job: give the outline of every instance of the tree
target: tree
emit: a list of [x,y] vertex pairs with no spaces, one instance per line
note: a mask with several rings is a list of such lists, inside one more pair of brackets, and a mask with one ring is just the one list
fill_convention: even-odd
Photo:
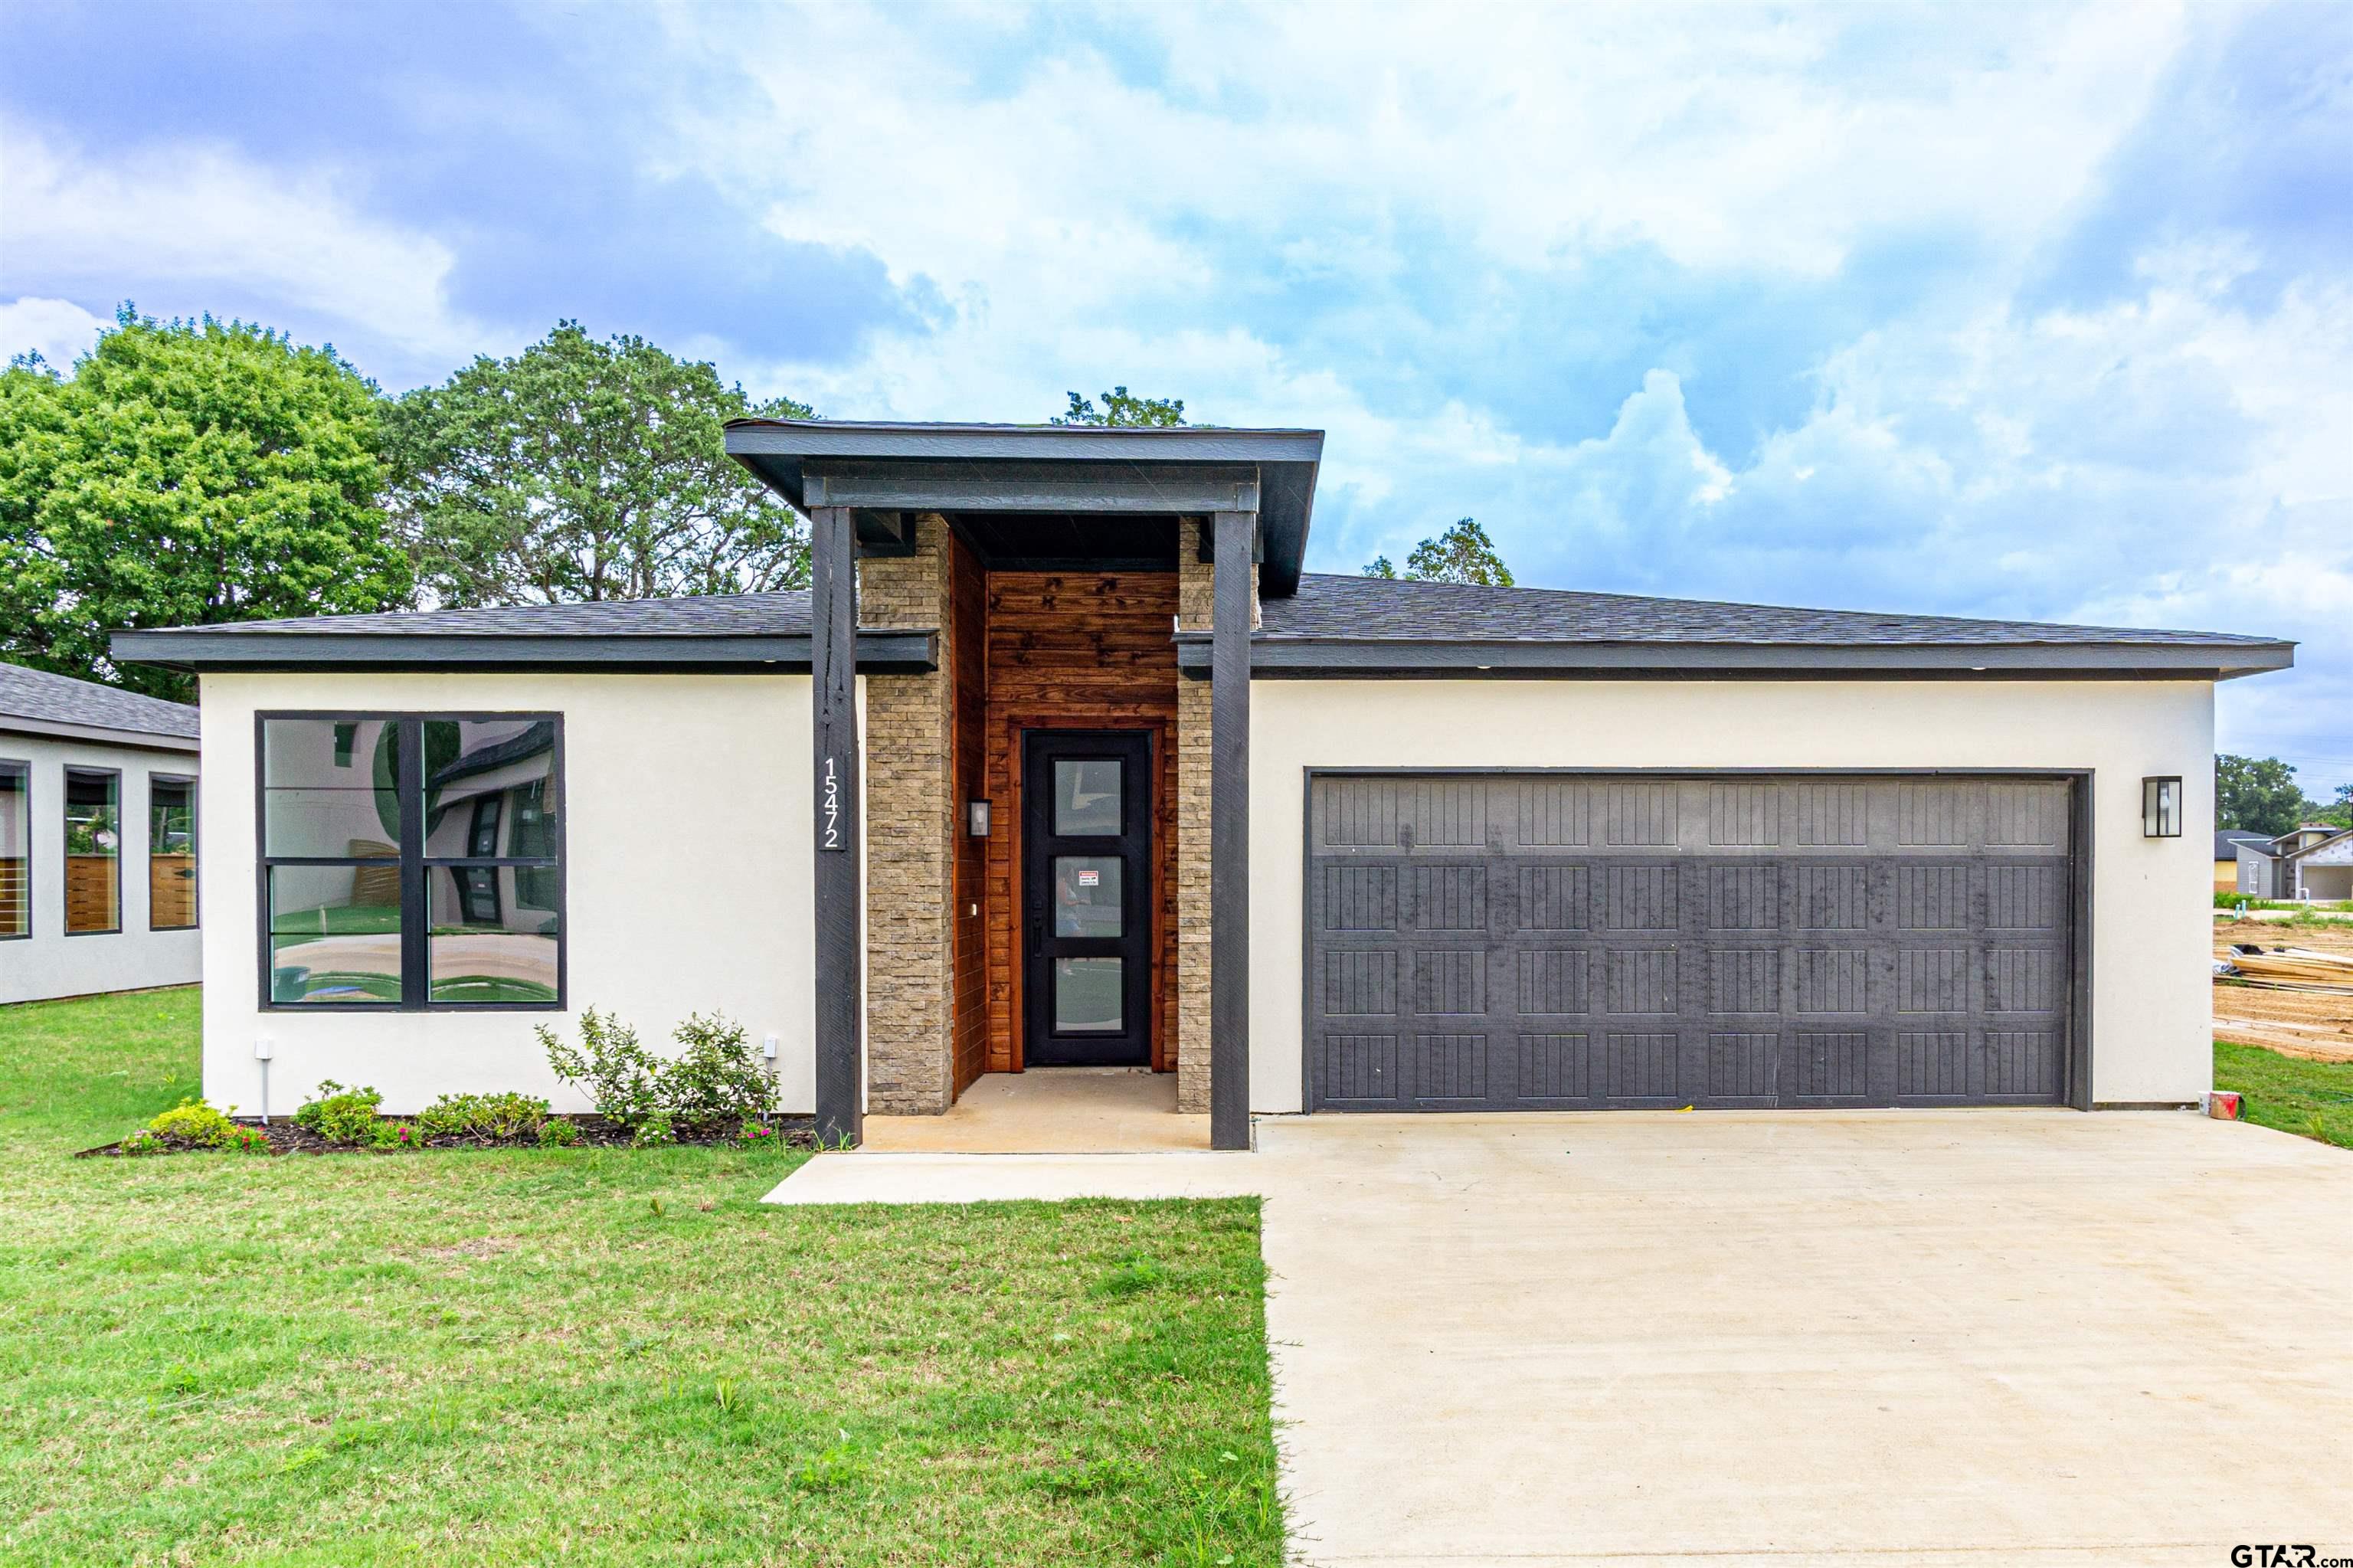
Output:
[[147,667],[115,667],[106,647],[112,630],[380,610],[406,602],[411,577],[380,509],[380,397],[331,346],[305,347],[258,325],[211,319],[159,323],[127,305],[69,377],[30,355],[0,371],[0,658],[175,699],[192,694],[190,677]]
[[[1403,575],[1406,579],[1501,587],[1514,587],[1515,580],[1482,526],[1466,515],[1437,536],[1421,541],[1409,555]],[[1365,576],[1394,579],[1400,575],[1386,556],[1380,556],[1362,569]]]
[[2306,804],[2294,778],[2294,766],[2275,758],[2257,759],[2221,753],[2215,759],[2217,821],[2224,828],[2260,832],[2274,837],[2298,826]]
[[766,590],[802,586],[809,579],[807,527],[789,507],[725,455],[723,423],[733,417],[810,418],[809,408],[785,399],[755,403],[705,363],[682,362],[636,335],[594,341],[576,323],[565,321],[514,358],[480,357],[442,385],[400,397],[388,418],[387,455],[395,473],[389,503],[423,588],[438,603],[454,607],[636,599]]
[[2353,828],[2353,782],[2336,786],[2333,803],[2323,807],[2307,800],[2306,819],[2339,827]]
[[1155,399],[1132,396],[1124,384],[1100,395],[1103,402],[1100,409],[1093,399],[1083,398],[1074,391],[1067,394],[1069,405],[1064,415],[1052,418],[1049,423],[1058,426],[1166,428],[1184,426],[1182,399]]

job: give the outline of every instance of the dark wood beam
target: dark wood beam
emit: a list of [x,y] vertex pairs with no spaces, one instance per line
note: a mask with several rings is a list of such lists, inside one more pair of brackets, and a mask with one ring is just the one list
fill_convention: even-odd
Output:
[[972,462],[814,459],[805,462],[801,495],[805,507],[844,506],[880,511],[1196,514],[1239,507],[1255,514],[1259,504],[1260,471],[1254,465],[1161,465],[1129,462]]
[[815,1084],[817,1135],[826,1147],[853,1147],[862,1140],[863,1077],[861,828],[859,799],[861,751],[856,697],[857,567],[853,514],[847,506],[812,508],[812,679],[814,778]]
[[1212,518],[1217,546],[1213,581],[1211,732],[1211,1141],[1216,1150],[1249,1149],[1249,1017],[1250,909],[1249,751],[1252,561],[1258,516],[1254,510],[1221,510]]

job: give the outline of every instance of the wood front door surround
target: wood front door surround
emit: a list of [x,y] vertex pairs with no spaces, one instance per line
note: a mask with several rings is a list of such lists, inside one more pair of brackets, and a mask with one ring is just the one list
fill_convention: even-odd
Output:
[[1152,735],[1146,731],[1039,730],[1022,736],[1024,796],[1020,899],[1025,965],[1024,1060],[1028,1065],[1150,1065],[1153,1059],[1154,871]]

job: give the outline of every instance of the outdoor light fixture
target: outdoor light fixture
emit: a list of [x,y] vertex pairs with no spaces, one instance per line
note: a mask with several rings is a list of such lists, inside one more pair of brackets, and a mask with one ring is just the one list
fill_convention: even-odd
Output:
[[2143,779],[2143,833],[2147,838],[2170,838],[2182,836],[2181,798],[2182,779],[2179,777],[2147,777]]
[[989,835],[990,804],[987,800],[967,801],[968,836],[985,838]]

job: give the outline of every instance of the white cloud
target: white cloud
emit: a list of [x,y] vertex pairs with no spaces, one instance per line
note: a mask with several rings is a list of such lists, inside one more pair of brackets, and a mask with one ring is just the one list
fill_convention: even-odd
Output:
[[7,169],[8,231],[5,273],[41,280],[44,288],[111,302],[128,275],[163,281],[185,291],[226,289],[338,321],[364,324],[371,333],[443,357],[462,356],[481,344],[480,330],[451,314],[444,291],[454,259],[443,244],[411,229],[364,215],[347,191],[351,179],[333,171],[292,172],[270,168],[227,149],[181,144],[149,147],[110,160],[93,157],[16,123],[0,122]]
[[58,371],[69,371],[75,360],[92,347],[98,335],[110,323],[68,300],[28,296],[0,303],[0,360],[35,352]]

